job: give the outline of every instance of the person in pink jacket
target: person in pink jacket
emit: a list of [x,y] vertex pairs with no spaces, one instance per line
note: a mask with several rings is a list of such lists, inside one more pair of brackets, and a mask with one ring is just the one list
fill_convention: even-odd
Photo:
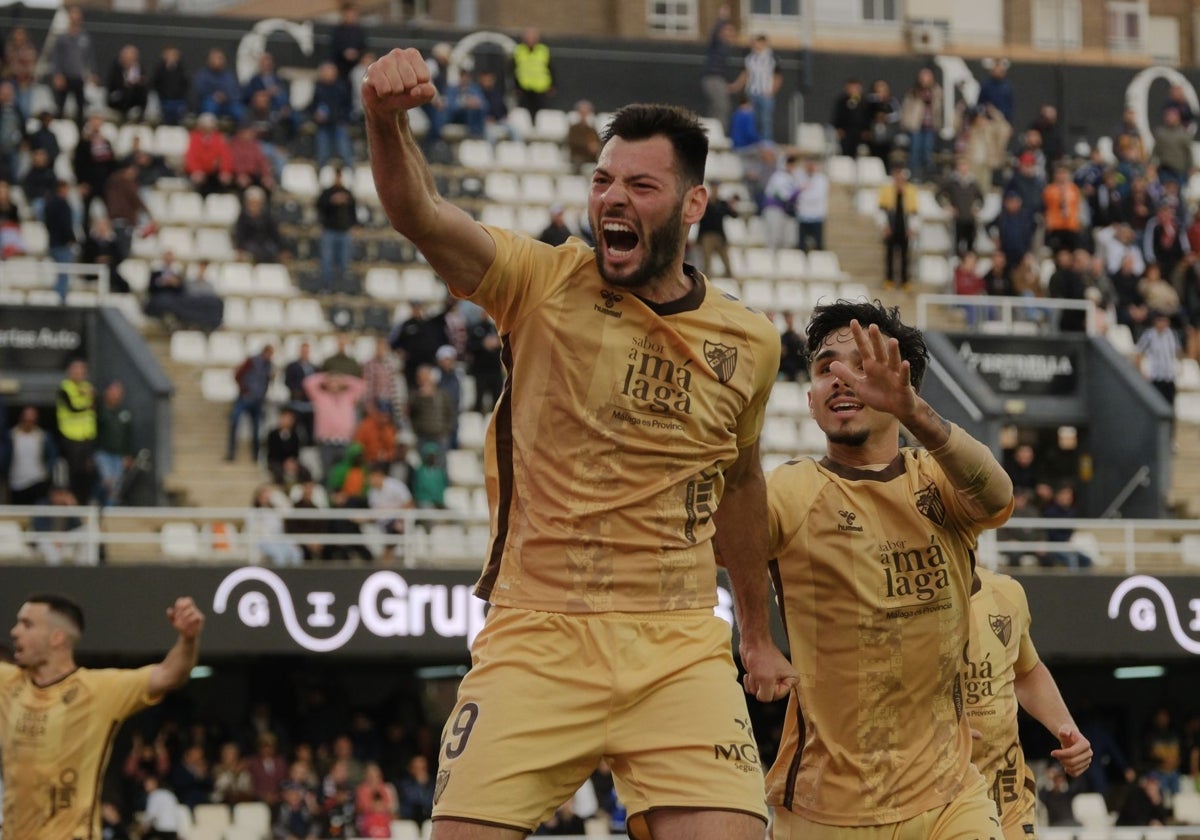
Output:
[[339,373],[324,372],[312,374],[304,379],[303,387],[313,406],[314,418],[314,439],[319,448],[323,476],[327,475],[332,466],[340,460],[353,437],[358,423],[358,405],[365,392],[365,383],[361,378]]

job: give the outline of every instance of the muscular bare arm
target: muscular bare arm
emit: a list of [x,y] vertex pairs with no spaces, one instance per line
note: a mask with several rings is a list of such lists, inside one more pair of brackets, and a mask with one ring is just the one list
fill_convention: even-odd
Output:
[[1013,684],[1019,704],[1060,741],[1060,749],[1052,751],[1051,755],[1061,762],[1065,771],[1072,777],[1078,776],[1086,770],[1091,763],[1092,751],[1089,740],[1081,734],[1064,701],[1053,677],[1044,663],[1039,662],[1035,667],[1025,674],[1017,676]]
[[726,569],[732,586],[739,637],[739,651],[745,671],[744,688],[762,702],[769,702],[786,696],[796,681],[796,674],[790,663],[775,644],[770,634],[767,511],[766,488],[757,442],[751,448],[740,450],[738,459],[726,472],[724,493],[714,518],[716,529],[714,542],[718,557]]
[[159,696],[183,686],[188,681],[191,671],[198,661],[199,641],[205,618],[191,598],[181,597],[167,610],[168,618],[178,634],[177,640],[161,662],[152,669],[147,690],[151,696]]
[[438,195],[431,173],[410,128],[407,111],[431,101],[437,93],[424,60],[416,49],[394,49],[370,65],[363,79],[362,92],[373,178],[380,201],[394,229],[412,241],[452,290],[461,295],[472,294],[495,259],[496,247],[490,235],[469,214]]

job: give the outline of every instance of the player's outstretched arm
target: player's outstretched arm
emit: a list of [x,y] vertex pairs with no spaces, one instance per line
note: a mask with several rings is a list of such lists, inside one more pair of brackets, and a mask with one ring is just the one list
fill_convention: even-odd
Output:
[[1019,704],[1059,740],[1061,747],[1050,754],[1062,763],[1064,769],[1071,777],[1077,777],[1089,767],[1093,754],[1089,740],[1082,735],[1068,710],[1052,675],[1044,663],[1039,662],[1032,670],[1015,678],[1014,687]]
[[892,414],[909,430],[937,461],[953,485],[960,490],[977,510],[981,518],[989,518],[1005,509],[1012,499],[1012,482],[988,447],[942,417],[917,392],[911,383],[909,362],[902,360],[898,340],[884,335],[874,323],[865,331],[856,320],[851,322],[851,332],[862,360],[862,372],[856,372],[842,362],[832,362],[831,369],[836,376],[852,385],[857,396],[871,408]]
[[151,672],[148,689],[151,696],[158,696],[181,687],[188,681],[191,672],[198,660],[200,635],[206,618],[190,597],[179,597],[167,611],[167,616],[178,635],[176,642],[163,659]]
[[491,236],[464,211],[438,195],[428,166],[411,131],[407,111],[430,102],[437,95],[425,61],[417,50],[396,48],[372,63],[365,73],[361,88],[373,177],[379,199],[394,229],[412,241],[452,290],[465,296],[473,292],[494,260],[496,249]]
[[716,528],[714,542],[718,558],[726,568],[732,586],[739,637],[739,651],[745,671],[744,689],[764,703],[786,697],[798,677],[790,662],[777,647],[770,635],[767,508],[766,488],[757,442],[751,447],[740,451],[738,459],[726,472],[724,493],[714,516]]

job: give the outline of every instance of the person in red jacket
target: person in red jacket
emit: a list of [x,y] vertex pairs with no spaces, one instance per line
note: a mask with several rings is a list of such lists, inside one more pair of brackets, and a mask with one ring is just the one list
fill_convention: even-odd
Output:
[[231,152],[225,136],[217,130],[217,121],[214,115],[205,112],[197,118],[196,128],[191,133],[184,160],[184,170],[198,191],[203,195],[228,190],[233,183],[233,165]]

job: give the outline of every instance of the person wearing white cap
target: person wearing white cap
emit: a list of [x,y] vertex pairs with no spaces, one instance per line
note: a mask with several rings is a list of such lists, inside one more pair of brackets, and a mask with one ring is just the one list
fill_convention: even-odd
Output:
[[448,448],[453,449],[458,448],[458,412],[462,407],[462,382],[458,372],[458,353],[454,346],[448,344],[440,346],[436,352],[436,360],[440,375],[438,387],[448,395],[451,404],[455,409],[450,431]]

